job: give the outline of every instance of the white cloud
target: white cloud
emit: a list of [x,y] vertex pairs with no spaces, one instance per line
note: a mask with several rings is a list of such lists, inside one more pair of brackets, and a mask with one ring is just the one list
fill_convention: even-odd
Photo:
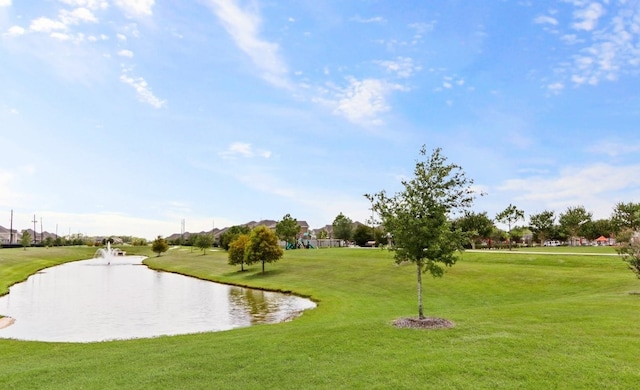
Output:
[[370,79],[358,80],[354,78],[348,78],[349,85],[337,93],[337,99],[334,113],[344,116],[351,122],[362,125],[382,125],[383,121],[379,118],[379,114],[389,111],[390,108],[386,100],[387,95],[394,90],[406,90],[398,84],[391,84],[382,80],[376,79]]
[[162,108],[166,106],[166,101],[160,99],[154,95],[147,83],[142,77],[133,78],[128,75],[126,71],[120,76],[120,80],[126,84],[130,85],[132,87],[136,90],[139,100],[152,106],[157,109]]
[[640,18],[636,10],[637,4],[623,1],[613,4],[607,1],[602,3],[590,1],[575,1],[567,1],[577,8],[572,12],[573,22],[570,26],[579,33],[563,32],[557,35],[561,41],[570,46],[575,51],[570,57],[561,61],[556,70],[561,82],[571,81],[575,86],[588,85],[597,85],[604,81],[615,81],[625,74],[636,74],[640,65],[640,47],[636,44],[640,38]]
[[89,9],[80,7],[82,8],[77,8],[71,11],[65,10],[61,10],[59,14],[60,19],[62,23],[66,25],[73,24],[77,24],[81,22],[90,22],[95,23],[99,21]]
[[40,32],[50,32],[60,30],[66,30],[67,26],[64,23],[44,17],[40,17],[32,21],[29,28],[31,31]]
[[12,26],[12,27],[8,29],[7,33],[6,33],[2,35],[13,36],[19,36],[25,34],[25,30],[23,27],[17,26]]
[[600,18],[605,14],[605,10],[601,4],[596,2],[592,2],[585,8],[578,10],[574,11],[574,17],[577,21],[573,23],[572,27],[577,30],[581,30],[590,31],[594,29],[597,25]]
[[123,41],[127,41],[127,37],[123,34],[118,33],[117,35],[116,33],[116,38],[117,36],[118,40]]
[[640,170],[640,165],[617,166],[601,163],[597,163],[592,165],[567,167],[563,169],[556,176],[537,176],[508,180],[502,186],[498,187],[498,191],[506,191],[518,194],[513,199],[519,206],[529,210],[538,210],[549,209],[561,212],[569,206],[583,205],[588,210],[593,211],[596,218],[607,218],[617,201],[628,201],[634,198],[633,194],[638,194],[640,189],[640,178],[637,174]]
[[625,142],[612,140],[607,137],[603,136],[603,138],[596,141],[597,142],[586,150],[595,154],[604,154],[612,157],[616,157],[624,155],[640,153],[640,144],[635,140],[628,140]]
[[12,0],[0,0],[0,7],[7,7],[11,6],[12,2]]
[[219,19],[226,30],[241,50],[250,57],[254,64],[263,72],[262,77],[267,81],[278,87],[291,88],[287,76],[288,70],[278,53],[280,47],[276,44],[268,41],[261,38],[259,32],[261,21],[259,14],[254,10],[241,9],[235,0],[208,0],[214,12]]
[[238,157],[248,158],[259,157],[267,159],[271,157],[272,152],[265,150],[257,150],[249,143],[235,142],[230,145],[225,151],[219,153],[219,156],[226,159],[232,159]]
[[558,93],[564,89],[564,84],[559,82],[557,82],[555,83],[549,84],[547,87],[548,90],[553,93]]
[[75,7],[83,7],[87,8],[91,10],[103,10],[108,8],[108,2],[105,0],[58,0],[61,2],[70,6]]
[[385,18],[381,16],[377,16],[368,18],[362,18],[361,16],[357,15],[353,17],[352,16],[351,20],[359,23],[385,23],[386,19]]
[[394,73],[401,78],[407,78],[411,77],[414,73],[423,69],[419,66],[415,65],[413,59],[408,57],[397,57],[396,60],[376,61],[376,63],[383,67],[386,71]]
[[52,32],[50,35],[51,38],[57,39],[61,41],[67,41],[72,40],[73,36],[69,34],[58,32]]
[[558,20],[550,16],[542,15],[540,16],[539,16],[534,19],[534,23],[539,24],[549,24],[554,26],[558,25]]
[[115,0],[114,4],[125,12],[129,16],[135,17],[140,16],[148,16],[152,15],[152,9],[155,3],[155,0]]
[[129,50],[124,49],[117,52],[118,55],[124,57],[133,58],[134,54],[133,52]]

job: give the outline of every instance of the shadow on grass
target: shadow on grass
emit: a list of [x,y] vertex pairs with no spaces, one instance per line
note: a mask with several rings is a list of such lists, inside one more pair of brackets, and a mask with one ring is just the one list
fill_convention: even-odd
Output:
[[257,270],[251,270],[249,271],[254,271],[254,273],[248,275],[247,274],[245,279],[251,279],[249,280],[258,279],[262,279],[278,275],[284,273],[284,270],[276,269],[278,270],[270,270],[266,269],[264,273],[259,269]]

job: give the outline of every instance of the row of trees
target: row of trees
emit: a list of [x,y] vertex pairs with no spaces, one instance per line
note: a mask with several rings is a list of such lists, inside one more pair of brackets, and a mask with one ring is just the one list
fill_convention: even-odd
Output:
[[[454,221],[454,225],[462,230],[468,237],[473,249],[480,240],[492,240],[498,242],[507,240],[510,248],[512,242],[520,242],[526,233],[530,232],[534,241],[540,242],[541,246],[547,240],[567,241],[572,245],[579,243],[579,238],[583,237],[588,240],[594,240],[601,236],[609,237],[615,236],[618,241],[628,241],[627,237],[631,232],[640,230],[640,203],[628,202],[629,203],[620,202],[615,205],[611,218],[594,220],[591,213],[582,206],[569,207],[557,216],[554,211],[546,210],[529,216],[529,225],[515,226],[520,221],[524,221],[525,217],[524,211],[511,204],[497,215],[493,221],[486,212],[478,213],[466,210],[463,216]],[[506,232],[496,228],[494,221],[506,224],[509,228]]]

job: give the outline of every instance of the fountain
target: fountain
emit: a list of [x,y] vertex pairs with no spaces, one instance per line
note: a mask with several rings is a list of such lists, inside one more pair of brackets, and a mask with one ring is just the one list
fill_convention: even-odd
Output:
[[105,248],[101,248],[96,251],[94,255],[94,258],[102,258],[106,260],[108,265],[109,264],[110,264],[112,258],[117,255],[121,253],[121,251],[117,249],[112,249],[108,240],[107,242],[107,247]]

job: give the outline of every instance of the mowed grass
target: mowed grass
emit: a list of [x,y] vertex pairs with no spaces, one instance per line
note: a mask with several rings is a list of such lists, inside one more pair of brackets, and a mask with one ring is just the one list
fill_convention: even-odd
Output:
[[[319,306],[293,321],[274,325],[263,325],[223,332],[86,344],[26,342],[0,339],[0,388],[364,388],[545,388],[640,388],[640,294],[640,283],[617,257],[558,254],[468,252],[442,279],[424,278],[425,314],[454,320],[456,327],[448,330],[395,329],[391,324],[395,318],[417,315],[416,277],[413,265],[395,265],[390,253],[375,249],[332,249],[287,251],[280,262],[266,265],[266,274],[262,274],[258,263],[245,272],[226,264],[225,252],[206,252],[181,248],[145,260],[150,267],[222,282],[297,293],[315,299]],[[0,283],[11,284],[10,278],[24,279],[24,275],[5,274],[5,253],[18,253],[0,249]]]

